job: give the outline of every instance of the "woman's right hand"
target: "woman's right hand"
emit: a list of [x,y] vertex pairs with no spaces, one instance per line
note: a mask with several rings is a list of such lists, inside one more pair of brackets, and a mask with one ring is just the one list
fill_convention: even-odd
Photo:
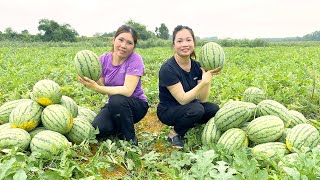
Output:
[[207,84],[210,83],[211,79],[216,75],[220,74],[221,70],[221,68],[220,67],[210,70],[206,71],[202,68],[201,67],[202,73],[202,81]]

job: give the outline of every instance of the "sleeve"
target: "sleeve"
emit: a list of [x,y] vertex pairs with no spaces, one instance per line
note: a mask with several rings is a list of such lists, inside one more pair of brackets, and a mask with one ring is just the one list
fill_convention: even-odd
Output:
[[127,74],[139,76],[143,76],[144,72],[144,64],[141,56],[140,55],[136,55],[128,65],[127,70]]
[[170,86],[176,84],[180,81],[177,74],[174,72],[173,68],[171,68],[168,64],[164,64],[160,69],[159,74],[159,85],[165,87]]
[[107,60],[106,55],[107,54],[104,54],[99,57],[102,67],[102,73],[100,77],[105,78],[106,76],[106,67],[105,69],[107,61],[106,58]]
[[198,77],[198,80],[202,80],[202,75],[201,64],[199,62],[195,61],[194,62],[196,66],[195,65],[196,69],[196,73]]

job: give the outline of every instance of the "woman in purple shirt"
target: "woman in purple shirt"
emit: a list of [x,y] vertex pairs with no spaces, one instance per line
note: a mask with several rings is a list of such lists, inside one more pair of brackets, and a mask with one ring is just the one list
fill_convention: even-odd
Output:
[[144,66],[142,58],[140,55],[134,52],[137,42],[137,32],[131,27],[123,24],[114,35],[112,51],[106,54],[101,55],[100,59],[102,66],[102,73],[100,79],[96,82],[86,77],[82,78],[78,76],[79,81],[86,87],[99,93],[108,95],[108,101],[97,115],[92,123],[95,128],[99,128],[100,133],[96,137],[101,138],[111,135],[117,135],[120,139],[124,139],[128,141],[132,141],[133,145],[138,145],[138,141],[135,133],[134,124],[140,121],[146,114],[148,110],[148,104],[147,99],[142,88],[141,79],[144,72]]

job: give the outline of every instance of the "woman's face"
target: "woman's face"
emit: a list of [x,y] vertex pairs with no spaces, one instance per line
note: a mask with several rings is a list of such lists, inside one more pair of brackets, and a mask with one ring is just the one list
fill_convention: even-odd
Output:
[[126,58],[127,57],[133,52],[134,48],[134,40],[131,34],[132,33],[120,33],[114,40],[113,38],[114,53],[118,56],[122,58]]
[[185,29],[180,30],[182,31],[177,32],[174,42],[174,47],[175,51],[178,55],[183,57],[190,56],[193,51],[194,51],[194,47],[195,47],[193,39],[191,34],[189,30]]

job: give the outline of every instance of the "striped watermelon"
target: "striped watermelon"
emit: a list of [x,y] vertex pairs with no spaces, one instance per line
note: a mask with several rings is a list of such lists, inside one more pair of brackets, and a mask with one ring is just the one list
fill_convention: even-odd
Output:
[[279,117],[284,122],[285,126],[285,127],[289,127],[291,123],[292,119],[291,114],[290,114],[288,109],[284,106],[278,102],[274,100],[263,100],[257,105],[257,109],[256,111],[257,117],[261,116],[270,115],[274,115]]
[[92,123],[94,119],[97,115],[95,112],[88,108],[82,106],[78,106],[78,116],[76,117],[81,117],[86,119],[87,120],[91,123]]
[[313,126],[309,124],[298,124],[291,129],[287,135],[286,140],[286,144],[288,148],[291,152],[296,152],[296,149],[300,151],[302,151],[307,147],[311,149],[317,146],[319,142],[320,136],[318,130]]
[[70,147],[71,144],[65,136],[57,132],[49,130],[45,130],[36,134],[31,140],[30,144],[30,148],[32,153],[38,153],[42,154],[40,156],[45,158],[49,158],[60,153],[67,148]]
[[235,103],[237,104],[224,106],[223,107],[219,109],[215,116],[215,124],[218,129],[222,131],[225,131],[231,128],[239,127],[244,123],[248,121],[251,117],[251,112],[247,105],[243,103]]
[[102,71],[102,66],[98,56],[93,52],[89,50],[81,50],[75,55],[74,60],[76,72],[79,76],[84,77],[84,76],[96,81],[100,78]]
[[248,136],[250,140],[256,143],[263,143],[275,141],[281,137],[284,131],[284,124],[282,120],[278,117],[273,115],[265,115],[267,116],[262,116],[255,119],[248,124],[247,131],[246,131]]
[[303,114],[295,110],[289,110],[289,115],[290,113],[292,118],[291,121],[292,119],[290,126],[288,127],[294,127],[296,125],[300,124],[307,123],[307,120]]
[[221,135],[221,131],[216,128],[214,120],[214,117],[213,117],[205,124],[204,129],[203,129],[201,138],[203,146],[204,145],[209,145],[217,143]]
[[41,118],[41,114],[43,110],[43,107],[42,107],[36,102],[32,100],[30,101],[28,101],[20,103],[11,113],[9,119],[9,121],[11,125],[11,127],[15,128],[19,128],[23,129],[27,131],[30,131],[35,128],[40,124]]
[[14,147],[18,147],[21,150],[26,150],[29,146],[31,139],[31,138],[28,132],[22,129],[18,128],[12,128],[8,129],[0,130],[0,149],[6,149],[6,148],[10,149]]
[[74,118],[72,129],[67,133],[65,135],[70,141],[76,144],[80,144],[82,142],[86,140],[89,140],[93,134],[94,130],[94,128],[90,122],[84,118],[78,117],[76,118]]
[[54,81],[45,79],[46,80],[41,80],[36,83],[33,87],[32,95],[34,95],[31,97],[41,105],[43,106],[47,106],[53,104],[59,104],[62,97],[62,91],[59,85],[55,82]]
[[222,146],[226,153],[227,154],[232,154],[235,150],[240,149],[246,147],[248,147],[248,139],[246,133],[242,130],[238,128],[233,128],[229,129],[221,135],[220,139],[218,140],[217,144]]
[[243,100],[246,102],[250,102],[256,104],[260,103],[261,101],[265,99],[265,92],[262,90],[256,87],[250,87],[246,89],[243,94]]
[[46,128],[42,126],[39,126],[37,127],[31,131],[29,133],[32,139],[37,133],[38,133],[42,131],[47,130]]
[[78,106],[76,102],[71,98],[67,96],[63,95],[61,99],[61,100],[60,104],[68,109],[74,118],[77,117],[78,113]]
[[223,68],[223,67],[225,63],[225,54],[223,48],[218,44],[214,42],[210,42],[203,45],[200,50],[199,57],[199,61],[203,69],[204,68],[206,70],[210,70],[214,69],[218,67]]
[[41,120],[43,125],[46,129],[58,132],[62,134],[64,134],[70,131],[72,127],[73,123],[73,118],[71,113],[63,106],[59,104],[54,104],[46,107],[43,111],[41,116]]
[[279,142],[269,142],[267,143],[259,144],[255,146],[251,149],[252,151],[253,156],[259,161],[260,161],[262,166],[270,165],[269,164],[269,162],[272,161],[277,161],[286,154],[290,153],[289,152],[289,150],[287,148],[286,144]]
[[256,117],[255,116],[257,105],[253,103],[249,102],[237,101],[233,100],[229,100],[226,104],[223,105],[226,106],[230,106],[228,105],[234,106],[238,104],[247,106],[247,107],[251,114],[251,118],[247,120],[250,121],[252,120]]
[[3,124],[8,123],[9,121],[9,117],[14,108],[18,106],[20,103],[28,101],[33,101],[30,99],[17,99],[19,100],[14,100],[7,102],[0,106],[0,125]]

